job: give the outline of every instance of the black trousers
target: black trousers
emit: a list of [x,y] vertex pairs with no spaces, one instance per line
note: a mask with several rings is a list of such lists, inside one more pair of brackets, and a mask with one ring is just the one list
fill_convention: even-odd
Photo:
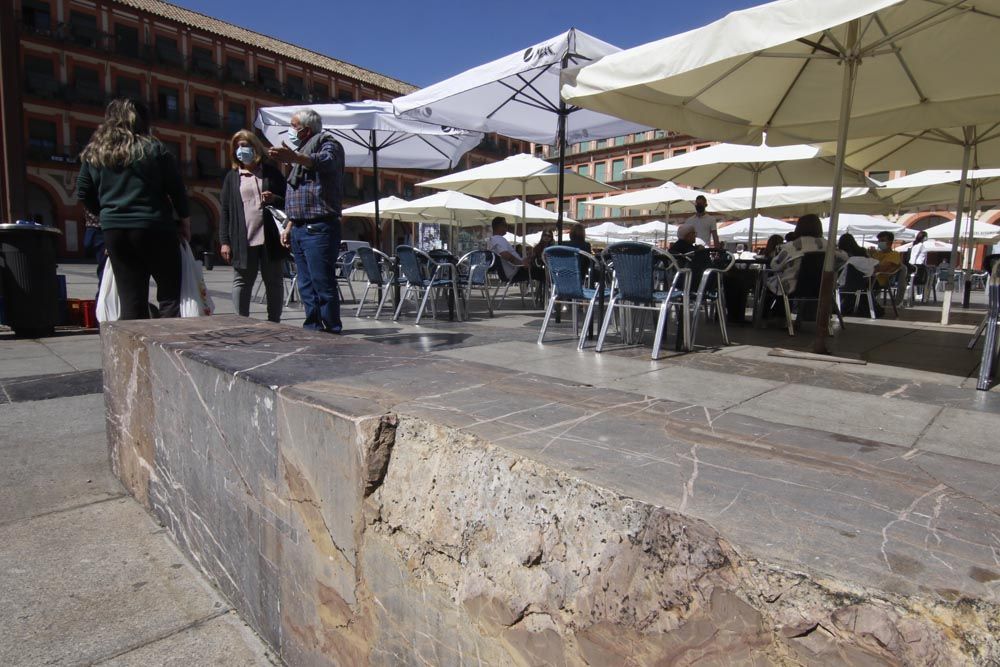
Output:
[[149,281],[151,277],[156,281],[158,305],[161,317],[178,317],[181,283],[181,258],[177,230],[147,229],[105,229],[104,234],[105,242],[117,286],[121,309],[120,320],[149,319]]

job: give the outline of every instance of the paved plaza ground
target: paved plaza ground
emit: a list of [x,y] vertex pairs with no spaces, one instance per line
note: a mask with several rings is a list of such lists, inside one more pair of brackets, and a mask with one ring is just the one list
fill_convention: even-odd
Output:
[[[427,319],[416,327],[410,310],[397,322],[353,317],[354,305],[344,305],[345,334],[380,343],[542,376],[573,386],[595,387],[703,409],[709,424],[745,430],[748,444],[782,448],[788,441],[799,443],[803,462],[811,442],[843,442],[844,450],[829,451],[829,464],[841,473],[855,468],[859,479],[876,474],[887,460],[923,461],[947,493],[972,496],[996,511],[995,481],[1000,459],[995,434],[1000,426],[1000,394],[975,390],[980,348],[970,352],[965,345],[982,312],[980,291],[972,309],[954,314],[955,326],[940,327],[933,306],[904,309],[900,318],[874,321],[851,318],[832,344],[837,356],[866,362],[853,364],[770,356],[774,348],[807,350],[813,337],[810,325],[792,338],[777,323],[767,329],[731,328],[732,345],[722,348],[716,325],[703,322],[696,352],[676,353],[670,340],[663,359],[650,361],[648,346],[626,347],[612,339],[605,354],[577,350],[568,322],[553,326],[544,347],[535,343],[542,314],[512,295],[492,319],[475,300],[470,322]],[[269,652],[112,476],[107,463],[99,335],[67,328],[44,340],[18,340],[0,331],[0,450],[7,463],[0,471],[0,598],[9,602],[0,608],[0,664],[271,664]],[[901,514],[882,530],[882,556],[945,582],[948,572],[933,570],[932,554],[886,554],[888,526],[909,521]],[[97,287],[92,264],[62,265],[70,297],[91,299]],[[204,274],[219,313],[233,313],[229,296],[232,272],[225,266]],[[302,310],[287,309],[283,322],[299,327]],[[252,317],[264,320],[264,306],[254,301]],[[982,584],[997,580],[991,570]]]

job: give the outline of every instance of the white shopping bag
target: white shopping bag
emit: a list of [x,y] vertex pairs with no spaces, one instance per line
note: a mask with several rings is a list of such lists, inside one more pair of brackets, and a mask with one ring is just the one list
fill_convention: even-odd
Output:
[[96,316],[99,322],[117,321],[120,316],[120,302],[111,261],[106,261],[96,305]]
[[180,312],[181,317],[195,317],[211,315],[214,311],[214,303],[208,292],[204,279],[201,265],[195,260],[192,252],[187,242],[181,241],[181,279]]

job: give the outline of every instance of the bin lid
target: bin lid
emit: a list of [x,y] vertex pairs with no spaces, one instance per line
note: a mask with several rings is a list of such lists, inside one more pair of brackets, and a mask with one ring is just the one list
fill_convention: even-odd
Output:
[[62,235],[62,231],[57,228],[43,225],[33,224],[17,224],[5,223],[0,225],[0,233],[12,231],[33,232],[42,232],[53,233],[58,235]]

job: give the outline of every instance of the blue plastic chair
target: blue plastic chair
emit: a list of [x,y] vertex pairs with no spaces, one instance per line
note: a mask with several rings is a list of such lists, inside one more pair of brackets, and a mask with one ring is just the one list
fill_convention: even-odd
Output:
[[385,303],[388,299],[393,287],[400,281],[392,273],[392,259],[378,250],[368,247],[360,247],[356,252],[359,257],[367,279],[367,283],[356,313],[356,317],[360,317],[368,295],[372,288],[383,291],[382,297],[378,302],[374,317],[378,319]]
[[[603,292],[605,298],[609,298],[609,290],[605,289],[598,282],[593,289],[584,287],[585,272],[582,268],[581,258],[590,262],[590,268],[599,266],[599,260],[589,253],[574,247],[556,245],[543,249],[543,255],[551,286],[548,303],[537,342],[542,344],[555,304],[566,304],[571,306],[573,315],[574,335],[579,331],[578,349],[583,349],[598,298]],[[577,307],[584,304],[588,305],[581,329],[577,330]]]
[[[412,291],[416,300],[422,290],[423,296],[417,310],[415,324],[419,323],[428,300],[434,290],[451,289],[454,297],[456,310],[458,309],[458,286],[454,272],[446,278],[441,277],[442,273],[450,272],[453,265],[435,262],[428,254],[412,246],[402,245],[397,247],[396,252],[405,287],[398,304],[393,319],[398,320],[404,303]],[[431,303],[432,315],[436,315],[433,299]]]
[[352,250],[341,253],[338,257],[336,265],[340,280],[337,281],[338,289],[346,283],[351,295],[351,300],[357,300],[350,277],[354,268],[354,261],[357,255],[356,251]]
[[490,250],[476,250],[468,253],[459,259],[457,266],[459,271],[457,279],[466,314],[470,313],[468,305],[472,290],[479,290],[485,299],[490,317],[494,316],[491,289],[489,282],[489,274],[491,270],[497,263],[497,255]]
[[[671,310],[678,308],[680,312],[684,344],[687,349],[690,338],[689,300],[690,284],[690,270],[679,266],[673,257],[647,244],[635,242],[623,242],[609,245],[605,253],[614,275],[610,298],[596,347],[597,353],[602,351],[610,323],[616,312],[616,308],[622,311],[637,310],[641,313],[658,312],[651,359],[658,359],[664,333],[668,324]],[[655,290],[654,265],[660,261],[666,266],[669,285],[666,291]],[[622,326],[623,338],[627,340],[626,327]]]

